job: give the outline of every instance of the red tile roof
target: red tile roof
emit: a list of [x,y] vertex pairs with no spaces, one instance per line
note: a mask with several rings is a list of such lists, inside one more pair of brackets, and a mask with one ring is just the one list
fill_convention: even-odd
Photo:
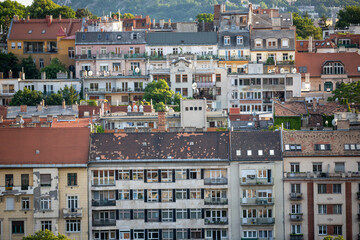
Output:
[[[59,121],[55,118],[54,117],[53,121],[49,127],[56,128],[78,128],[76,127],[87,128],[89,124],[90,122],[91,124],[91,119],[89,118],[79,118],[74,121]],[[15,124],[17,120],[13,119],[4,119],[2,123],[0,123],[0,128],[9,128],[11,124]],[[24,118],[24,127],[33,127],[32,124],[32,119],[26,118]],[[40,123],[35,123],[35,127],[41,127],[41,123],[42,124],[47,122],[47,118],[40,118]]]
[[337,112],[347,112],[348,109],[346,105],[342,105],[338,103],[334,102],[328,102],[322,105],[321,104],[317,105],[316,110],[315,112],[313,108],[308,112],[311,114],[324,114],[329,116],[332,115]]
[[2,165],[17,164],[87,164],[89,149],[90,130],[87,128],[68,128],[64,129],[58,128],[32,128],[12,129],[7,128],[3,129],[0,129],[0,150],[1,154],[0,163]]
[[[59,32],[61,32],[60,28],[62,28],[66,36],[76,35],[74,34],[78,31],[80,31],[82,23],[80,19],[53,19],[51,24],[48,24],[48,19],[32,19],[28,20],[21,20],[17,21],[13,20],[12,25],[9,36],[9,40],[55,40]],[[29,33],[30,29],[33,32]],[[42,33],[44,29],[46,32]]]
[[[344,64],[345,68],[345,72],[350,76],[360,76],[360,72],[357,70],[360,65],[360,54],[353,52],[331,53],[302,53],[296,52],[295,57],[297,70],[299,70],[299,67],[307,67],[307,73],[310,73],[310,77],[320,77],[322,72],[322,68],[324,64],[328,61],[340,61]],[[304,73],[301,74],[304,76]]]
[[305,102],[286,102],[282,103],[276,102],[274,104],[275,112],[275,116],[277,117],[294,116],[298,116],[305,115],[309,112],[307,112],[307,108]]

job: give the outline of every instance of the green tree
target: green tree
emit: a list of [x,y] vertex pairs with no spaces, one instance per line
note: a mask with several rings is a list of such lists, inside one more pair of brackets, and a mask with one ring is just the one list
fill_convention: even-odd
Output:
[[9,71],[11,70],[13,74],[13,77],[18,77],[18,73],[20,70],[20,66],[19,66],[17,57],[12,53],[7,53],[9,54],[4,53],[0,53],[0,72],[2,72],[4,73],[4,77],[7,78],[9,77]]
[[214,18],[214,14],[208,13],[200,13],[202,14],[198,14],[196,17],[197,21],[200,22],[213,22]]
[[260,2],[260,7],[263,9],[268,9],[268,8],[265,2]]
[[51,94],[47,97],[46,97],[45,101],[46,105],[61,105],[62,103],[63,97],[61,93],[60,92]]
[[51,231],[46,229],[45,231],[41,231],[41,230],[34,233],[36,234],[32,235],[29,235],[25,237],[23,237],[23,240],[71,240],[65,236],[59,233],[60,234],[56,235]]
[[360,22],[360,6],[346,6],[345,8],[339,11],[338,16],[339,21],[336,23],[336,27],[342,28],[350,26],[350,24],[359,24]]
[[39,78],[39,73],[38,69],[37,69],[35,64],[31,55],[26,58],[22,59],[20,66],[24,71],[26,80],[27,79],[35,79]]
[[58,18],[58,17],[60,14],[62,18],[75,18],[76,14],[76,13],[73,9],[68,6],[61,6],[52,10],[51,15],[52,13],[53,17]]
[[319,25],[323,28],[327,28],[328,27],[327,23],[326,23],[328,19],[325,14],[323,14],[320,19]]
[[22,105],[35,106],[41,102],[43,98],[43,96],[42,92],[33,90],[32,91],[28,90],[30,89],[24,88],[24,90],[20,90],[15,93],[10,103],[11,106],[18,106]]
[[4,34],[3,34],[2,38],[2,42],[5,42],[9,27],[12,19],[14,15],[20,16],[18,17],[23,19],[26,15],[26,7],[18,2],[9,0],[4,0],[6,1],[0,2],[0,24],[2,25]]
[[306,15],[302,18],[298,13],[293,13],[293,23],[296,27],[296,31],[297,39],[308,39],[310,35],[314,37],[314,39],[321,39],[322,37],[322,33],[321,28],[317,27],[314,26],[313,21],[313,20]]
[[343,103],[360,103],[360,81],[356,81],[358,82],[348,83],[342,83],[331,93],[333,93],[333,97],[328,98],[328,101],[334,101],[337,99],[341,101]]
[[32,4],[28,7],[27,8],[28,13],[29,13],[31,18],[40,18],[38,19],[44,18],[48,15],[53,15],[54,18],[56,18],[61,14],[63,18],[74,18],[75,16],[75,11],[69,7],[67,6],[61,6],[57,4],[56,4],[51,0],[34,0]]
[[69,72],[66,68],[65,64],[61,63],[59,59],[57,58],[53,58],[48,66],[45,67],[41,69],[41,72],[46,72],[46,77],[49,79],[54,79],[56,78],[56,74],[61,71],[62,72]]
[[78,8],[76,12],[75,17],[77,18],[90,17],[88,18],[92,19],[97,17],[91,13],[88,9],[89,8]]
[[79,100],[79,96],[78,94],[72,85],[70,87],[66,86],[65,87],[62,91],[62,88],[59,92],[62,96],[63,99],[65,99],[67,105],[71,105],[78,101]]

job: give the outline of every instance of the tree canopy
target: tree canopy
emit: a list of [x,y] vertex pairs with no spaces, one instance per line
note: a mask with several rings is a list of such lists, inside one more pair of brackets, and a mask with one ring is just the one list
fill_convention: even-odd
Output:
[[27,6],[27,10],[31,18],[36,18],[34,19],[41,18],[45,18],[47,14],[48,15],[53,15],[54,18],[56,18],[61,14],[62,18],[75,18],[75,12],[71,7],[65,6],[61,6],[57,4],[56,4],[51,0],[33,0],[33,2],[28,8]]
[[75,14],[76,19],[77,18],[90,17],[88,18],[93,19],[97,17],[98,16],[93,15],[88,9],[89,8],[78,8]]
[[0,53],[0,71],[4,73],[4,77],[7,78],[9,77],[9,71],[11,70],[13,74],[13,77],[18,77],[18,73],[20,70],[21,69],[18,63],[18,59],[17,58],[13,53],[7,53],[9,54],[4,53]]
[[26,7],[18,2],[9,0],[4,0],[6,1],[0,2],[0,23],[3,27],[3,31],[4,33],[2,38],[2,42],[5,42],[9,27],[12,19],[14,15],[18,15],[20,19],[21,18],[24,18],[26,15]]
[[202,14],[198,14],[196,17],[197,21],[200,22],[213,22],[214,18],[214,14],[208,13],[200,13]]
[[338,16],[338,22],[336,23],[336,27],[342,28],[350,26],[350,24],[360,24],[360,6],[346,6],[345,8],[339,11]]
[[327,100],[330,101],[334,101],[337,99],[340,101],[347,103],[360,103],[360,83],[358,80],[357,82],[349,83],[342,83],[331,93],[333,93],[333,97],[331,97]]
[[39,78],[39,73],[38,69],[37,69],[35,64],[31,55],[26,58],[22,59],[20,66],[24,71],[26,80],[27,79],[35,79]]
[[59,233],[60,234],[56,235],[51,231],[46,229],[45,231],[41,231],[41,230],[34,233],[36,234],[32,235],[29,235],[25,237],[23,237],[23,240],[71,240],[65,236]]
[[15,93],[10,103],[10,106],[17,106],[22,105],[35,106],[41,102],[43,98],[43,96],[42,92],[33,90],[32,91],[27,88],[24,88],[24,90],[20,90]]
[[293,23],[296,27],[296,31],[297,39],[307,39],[310,37],[308,36],[313,36],[314,39],[322,39],[322,32],[320,28],[314,26],[313,21],[306,13],[304,17],[302,17],[297,13],[293,13]]
[[57,58],[53,58],[48,66],[45,67],[41,69],[41,72],[46,72],[46,77],[49,79],[55,79],[57,75],[57,73],[61,71],[62,72],[69,72],[66,67],[65,64],[61,63],[59,59]]

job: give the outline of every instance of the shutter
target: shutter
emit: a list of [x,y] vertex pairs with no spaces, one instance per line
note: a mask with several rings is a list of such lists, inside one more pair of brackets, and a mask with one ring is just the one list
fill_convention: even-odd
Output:
[[159,240],[162,240],[162,229],[159,229]]
[[144,209],[144,221],[147,222],[148,222],[147,213],[148,210],[146,209]]
[[203,227],[201,230],[201,238],[205,238],[205,231]]
[[119,239],[120,237],[120,232],[119,231],[121,230],[116,230],[116,239]]
[[158,182],[161,182],[161,170],[159,168],[158,173]]
[[205,217],[205,209],[201,209],[202,219],[206,218]]
[[117,199],[115,200],[119,200],[119,191],[117,189],[116,191],[115,195],[116,194],[115,198]]
[[163,210],[159,209],[159,222],[162,222],[162,211]]
[[333,188],[332,190],[333,185],[331,184],[326,184],[326,193],[329,193],[327,194],[332,193]]
[[327,214],[333,214],[333,211],[334,205],[328,204],[327,207]]
[[130,229],[130,239],[134,239],[133,229]]
[[201,169],[201,179],[204,179],[204,169]]
[[331,150],[331,145],[330,144],[326,144],[326,150]]
[[132,170],[131,169],[129,175],[130,173],[130,180],[133,180]]
[[173,209],[173,222],[176,222],[176,209]]
[[176,190],[174,189],[172,190],[173,196],[173,200],[172,198],[173,202],[176,202]]
[[147,189],[145,189],[144,192],[144,202],[147,202]]
[[187,219],[190,219],[190,209],[188,207],[187,212]]
[[173,240],[176,240],[176,229],[173,229]]
[[130,189],[130,200],[133,200],[133,191],[134,190]]
[[149,230],[145,229],[145,240],[148,240],[148,231]]
[[201,189],[201,199],[204,199],[204,189]]
[[190,199],[190,189],[186,189],[187,191],[187,199]]
[[115,176],[115,180],[119,180],[118,177],[118,170],[115,170],[115,174],[114,172]]
[[175,182],[175,169],[173,169],[172,172],[172,182]]
[[334,225],[327,225],[327,235],[333,235],[334,233]]
[[191,236],[190,229],[187,229],[188,240],[189,239],[191,239]]
[[147,182],[147,170],[144,170],[144,182]]
[[162,201],[161,196],[161,189],[159,189],[158,192],[158,202],[161,202]]
[[116,220],[119,220],[119,210],[116,210]]
[[190,179],[190,169],[186,169],[186,179]]
[[130,220],[133,220],[133,209],[130,209]]

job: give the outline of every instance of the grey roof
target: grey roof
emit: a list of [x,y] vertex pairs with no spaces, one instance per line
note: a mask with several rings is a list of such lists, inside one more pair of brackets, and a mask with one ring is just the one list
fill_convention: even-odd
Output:
[[[78,44],[109,44],[113,45],[126,44],[144,44],[146,43],[145,38],[145,32],[141,31],[138,31],[134,32],[77,32],[76,34],[76,38],[75,43]],[[137,34],[137,38],[135,39],[132,38],[132,34]]]
[[204,45],[217,45],[217,33],[215,32],[165,32],[158,32],[154,33],[148,33],[146,37],[146,41],[148,45]]
[[[270,50],[268,51],[281,50],[288,50],[290,51],[295,50],[295,40],[296,42],[295,35],[295,30],[291,29],[269,30],[271,29],[258,30],[254,29],[251,33],[251,50],[258,50],[265,51]],[[278,47],[276,48],[271,48],[267,49],[266,46],[266,39],[270,39],[268,38],[273,38],[278,39]],[[284,38],[288,38],[289,40],[289,47],[287,48],[281,48],[281,39],[283,39]],[[255,39],[263,39],[263,48],[255,48]]]
[[[250,48],[250,35],[249,31],[242,31],[240,32],[219,32],[219,40],[218,44],[219,48],[231,49],[236,48],[243,49]],[[230,36],[230,45],[224,45],[224,36]],[[243,36],[243,45],[237,45],[237,36]]]
[[63,109],[61,105],[57,106],[45,106],[41,112],[37,111],[37,107],[35,106],[27,106],[27,111],[25,112],[21,112],[20,110],[20,106],[9,106],[7,110],[7,114],[6,118],[14,119],[17,115],[21,115],[24,118],[30,118],[34,115],[38,115],[42,118],[47,117],[47,115],[53,115],[53,117],[57,117],[57,115],[74,115],[78,118],[78,111],[73,109],[71,105],[67,105],[65,109]]
[[254,29],[257,28],[272,28],[273,24],[278,26],[281,27],[289,27],[293,25],[292,14],[290,13],[281,13],[280,15],[272,18],[267,14],[253,14],[251,23]]

